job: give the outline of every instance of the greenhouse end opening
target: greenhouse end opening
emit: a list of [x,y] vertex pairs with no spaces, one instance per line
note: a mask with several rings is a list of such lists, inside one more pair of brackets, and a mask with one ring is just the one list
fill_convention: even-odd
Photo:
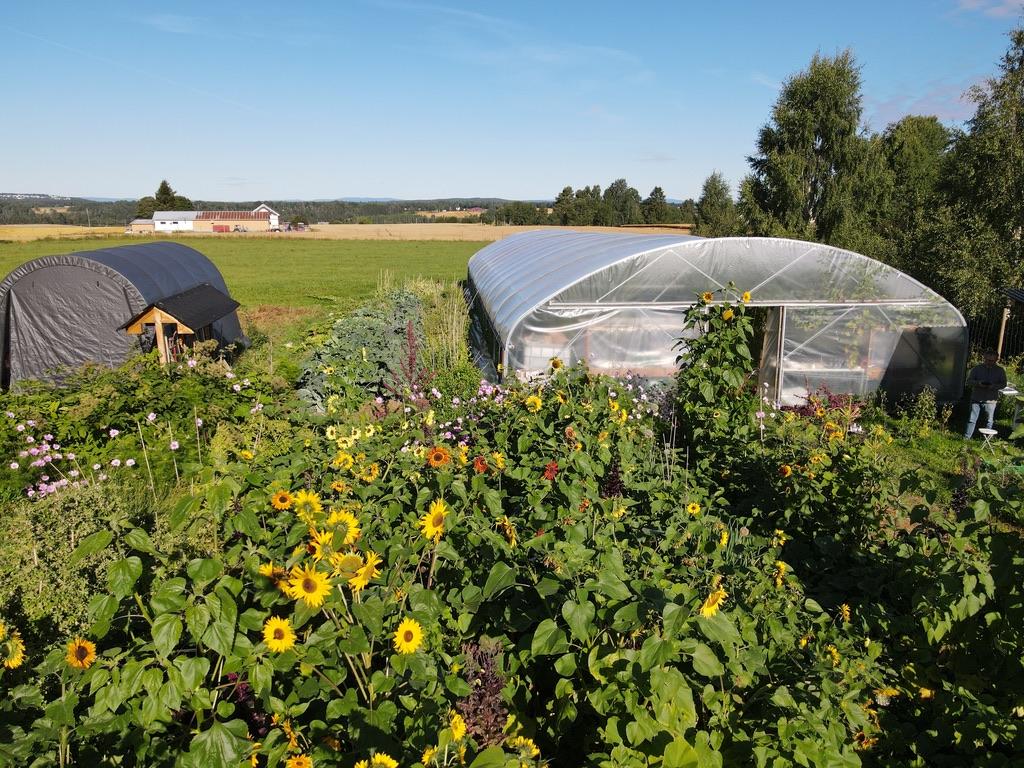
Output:
[[716,292],[716,299],[732,285],[738,299],[749,291],[748,306],[765,308],[758,383],[770,400],[795,405],[821,386],[837,393],[867,395],[881,389],[894,396],[933,389],[940,400],[957,400],[962,394],[968,349],[967,324],[958,310],[935,292],[895,268],[853,252],[822,244],[777,238],[703,238],[692,236],[616,234],[547,230],[513,235],[483,248],[470,259],[468,271],[472,342],[475,360],[490,376],[502,371],[528,377],[543,374],[554,356],[569,364],[584,360],[597,373],[619,375],[628,371],[655,379],[674,375],[683,313],[703,292]]

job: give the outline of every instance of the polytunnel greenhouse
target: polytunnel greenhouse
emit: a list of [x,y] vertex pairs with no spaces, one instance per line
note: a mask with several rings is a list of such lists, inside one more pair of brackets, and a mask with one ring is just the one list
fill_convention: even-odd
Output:
[[478,364],[491,374],[501,371],[528,377],[544,373],[555,356],[570,364],[584,359],[593,371],[615,375],[627,372],[653,378],[669,377],[676,371],[683,311],[709,290],[721,301],[736,301],[749,290],[751,308],[761,308],[759,382],[766,397],[784,404],[802,403],[806,395],[823,387],[833,392],[866,395],[882,388],[894,396],[932,388],[943,401],[961,397],[967,356],[967,327],[957,308],[910,276],[862,255],[823,244],[776,238],[703,238],[692,236],[589,233],[543,229],[511,236],[485,247],[470,259],[467,294],[471,305],[473,348]]

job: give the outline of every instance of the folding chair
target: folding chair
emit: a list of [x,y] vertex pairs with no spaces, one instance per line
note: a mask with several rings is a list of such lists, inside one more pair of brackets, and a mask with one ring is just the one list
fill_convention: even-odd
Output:
[[989,428],[978,428],[977,432],[983,436],[984,441],[983,445],[988,447],[994,454],[994,447],[991,442],[992,438],[998,434],[997,430]]

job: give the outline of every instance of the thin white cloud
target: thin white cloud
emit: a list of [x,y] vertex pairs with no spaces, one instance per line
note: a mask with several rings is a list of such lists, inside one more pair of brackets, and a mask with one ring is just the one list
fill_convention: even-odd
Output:
[[765,74],[760,72],[753,72],[750,77],[752,81],[758,84],[777,92],[781,90],[782,84],[780,81]]
[[957,0],[957,10],[964,12],[974,12],[981,13],[987,16],[998,18],[1006,18],[1024,13],[1024,0]]
[[981,76],[960,79],[956,81],[932,81],[919,89],[895,94],[883,99],[867,97],[865,101],[865,114],[871,127],[876,130],[881,130],[887,125],[908,115],[933,115],[946,122],[963,122],[974,114],[974,105],[966,95],[973,86],[985,83],[985,78]]

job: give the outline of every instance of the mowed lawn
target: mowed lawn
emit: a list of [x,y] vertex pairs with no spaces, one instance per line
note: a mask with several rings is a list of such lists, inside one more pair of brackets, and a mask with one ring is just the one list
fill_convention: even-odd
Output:
[[[445,280],[465,278],[469,258],[487,242],[279,239],[191,237],[177,241],[203,252],[221,271],[233,296],[250,312],[262,307],[318,308],[349,309],[372,295],[383,272],[389,272],[397,283],[416,276]],[[21,263],[41,256],[151,242],[147,239],[127,238],[44,240],[20,243],[0,243],[0,277]]]

